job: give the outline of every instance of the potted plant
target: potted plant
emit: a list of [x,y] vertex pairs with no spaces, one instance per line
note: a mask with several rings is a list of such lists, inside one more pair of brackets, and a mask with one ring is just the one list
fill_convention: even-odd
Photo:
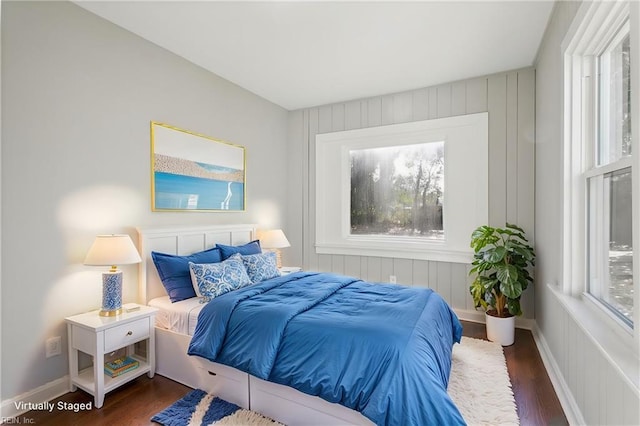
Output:
[[481,307],[485,310],[487,336],[489,340],[499,342],[505,347],[514,343],[515,316],[522,315],[520,300],[522,294],[533,280],[529,272],[529,267],[535,265],[535,252],[526,239],[524,230],[515,225],[507,223],[505,228],[496,228],[488,226],[481,226],[473,231],[470,245],[474,250],[474,258],[469,275],[475,275],[475,279],[470,286],[470,291],[476,308]]

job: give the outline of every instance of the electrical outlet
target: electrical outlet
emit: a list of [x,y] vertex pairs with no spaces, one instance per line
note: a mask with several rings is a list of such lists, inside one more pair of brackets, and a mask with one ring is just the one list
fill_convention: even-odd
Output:
[[397,283],[396,276],[394,275],[390,275],[389,282],[393,284],[396,284]]
[[54,356],[61,355],[61,338],[60,336],[56,336],[50,338],[46,340],[46,357],[49,358]]

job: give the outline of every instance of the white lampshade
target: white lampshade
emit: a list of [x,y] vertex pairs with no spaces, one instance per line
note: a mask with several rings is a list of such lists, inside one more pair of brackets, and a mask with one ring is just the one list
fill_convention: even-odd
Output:
[[286,237],[284,233],[281,229],[275,229],[271,230],[267,230],[259,232],[259,238],[261,247],[268,250],[276,253],[276,264],[279,269],[282,265],[282,260],[281,253],[279,249],[282,248],[290,247],[290,244]]
[[290,247],[290,244],[285,235],[281,229],[274,229],[260,232],[260,243],[261,247],[269,249],[276,249],[281,248]]
[[98,235],[88,252],[84,262],[85,265],[100,266],[109,266],[140,263],[141,259],[139,254],[131,239],[128,235]]

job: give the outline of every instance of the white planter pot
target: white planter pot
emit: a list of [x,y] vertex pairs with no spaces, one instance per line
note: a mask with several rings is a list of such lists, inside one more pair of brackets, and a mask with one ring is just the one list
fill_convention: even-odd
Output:
[[486,314],[485,313],[486,323],[487,338],[491,341],[499,343],[503,346],[509,346],[514,343],[515,323],[515,317],[503,318],[496,317]]

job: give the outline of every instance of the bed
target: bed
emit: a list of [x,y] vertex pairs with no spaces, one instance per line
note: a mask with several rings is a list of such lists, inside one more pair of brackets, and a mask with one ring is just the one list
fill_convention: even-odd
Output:
[[[364,425],[377,424],[412,423],[464,423],[446,393],[450,362],[450,347],[459,335],[457,318],[437,295],[412,289],[402,290],[402,310],[389,315],[380,325],[389,325],[397,315],[407,315],[399,323],[422,322],[426,311],[435,311],[439,327],[419,326],[406,332],[406,345],[418,340],[420,359],[433,357],[436,362],[426,363],[405,360],[412,351],[403,352],[400,356],[383,358],[367,367],[363,359],[373,358],[371,345],[378,345],[376,338],[354,344],[348,358],[362,361],[342,371],[345,385],[336,390],[319,384],[326,381],[327,370],[319,367],[325,364],[328,370],[336,370],[337,357],[331,355],[329,364],[318,357],[339,353],[355,336],[373,334],[369,326],[352,335],[328,331],[327,320],[344,325],[349,323],[343,313],[333,317],[339,299],[353,301],[363,293],[375,292],[373,305],[396,294],[398,286],[373,286],[348,277],[302,272],[271,279],[202,304],[196,299],[170,303],[151,258],[152,251],[182,255],[204,250],[217,244],[239,245],[251,241],[256,234],[253,224],[188,228],[138,229],[142,258],[139,290],[141,302],[160,308],[156,324],[156,341],[157,373],[194,388],[202,388],[243,407],[252,409],[286,424],[347,424]],[[247,321],[266,311],[284,321],[263,331],[259,322],[247,328]],[[294,347],[291,338],[305,334],[312,336],[303,349],[298,348],[286,354],[285,349]],[[376,386],[368,387],[369,377],[387,377]],[[311,373],[300,373],[296,368],[305,363],[313,366]],[[368,315],[385,316],[385,306],[372,311]],[[274,300],[284,301],[278,311],[270,311]],[[420,333],[436,336],[435,341],[417,337]],[[438,384],[431,391],[425,391],[434,377]],[[268,353],[268,362],[256,361],[263,353]],[[324,321],[312,333],[313,321]],[[213,329],[211,336],[206,336],[200,329]],[[389,358],[400,366],[391,369]],[[355,396],[342,388],[355,388]],[[246,317],[238,317],[246,305]],[[348,315],[358,311],[354,304]],[[446,344],[436,342],[444,336]],[[236,342],[230,338],[234,335],[240,336]],[[273,346],[283,352],[270,351]],[[368,324],[372,318],[362,317]],[[314,346],[314,339],[323,342]],[[322,395],[323,399],[306,393]],[[346,406],[362,411],[365,415]]]

